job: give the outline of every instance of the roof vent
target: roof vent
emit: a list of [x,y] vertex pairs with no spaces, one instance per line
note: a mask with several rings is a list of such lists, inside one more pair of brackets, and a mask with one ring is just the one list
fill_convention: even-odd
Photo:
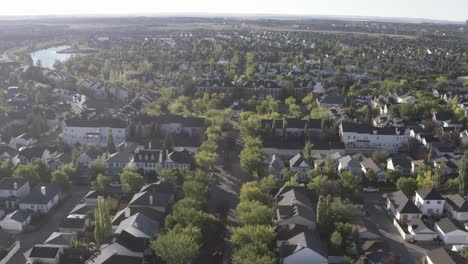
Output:
[[17,182],[14,182],[13,185],[14,190],[17,190],[18,189],[18,185]]

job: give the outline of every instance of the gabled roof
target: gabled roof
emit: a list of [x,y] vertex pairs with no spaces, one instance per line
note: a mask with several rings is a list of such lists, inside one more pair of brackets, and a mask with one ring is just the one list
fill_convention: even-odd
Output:
[[445,234],[452,232],[457,230],[464,231],[459,228],[456,223],[453,222],[453,221],[446,217],[444,217],[439,221],[435,223]]
[[439,248],[432,250],[427,253],[427,257],[435,264],[441,263],[442,264],[466,264],[466,260],[458,253],[443,247],[439,247]]
[[97,208],[97,205],[95,204],[77,204],[70,212],[69,214],[72,215],[84,215],[91,211],[92,211]]
[[18,222],[23,223],[31,216],[31,213],[28,211],[18,209],[11,213],[7,215],[6,215],[4,219],[10,219]]
[[73,241],[76,239],[77,235],[74,233],[73,233],[54,232],[45,240],[44,244],[47,245],[56,245],[71,246]]
[[422,189],[416,191],[416,192],[422,199],[427,200],[444,200],[444,198],[439,192],[432,188],[424,188]]
[[59,252],[59,248],[57,247],[43,246],[35,245],[28,253],[30,254],[26,254],[31,258],[55,258]]
[[112,225],[117,226],[125,219],[138,213],[140,213],[144,215],[150,219],[157,222],[163,222],[166,214],[167,213],[156,210],[153,208],[137,206],[132,206],[124,208],[116,213],[112,220]]
[[68,228],[75,229],[83,229],[85,226],[86,222],[86,218],[74,217],[68,217],[64,219],[63,219],[59,227],[61,228],[70,229]]
[[294,236],[283,242],[283,243],[280,247],[280,255],[283,259],[305,248],[308,248],[316,252],[326,258],[327,258],[326,250],[324,246],[320,240],[320,238],[318,234],[311,233],[310,231],[306,231],[298,234]]
[[421,212],[419,208],[410,200],[409,200],[403,192],[399,190],[399,191],[394,192],[387,195],[387,197],[393,205],[398,212],[401,213],[421,214]]
[[174,193],[174,184],[168,182],[164,182],[160,181],[159,182],[155,182],[150,184],[144,185],[140,190],[140,192],[144,192],[147,191],[172,194]]
[[132,154],[125,152],[117,152],[112,154],[106,159],[107,164],[108,163],[129,163],[131,160],[133,156]]
[[130,206],[138,206],[159,207],[163,207],[167,208],[170,201],[170,195],[172,194],[157,192],[149,191],[145,191],[143,192],[139,192],[134,195],[129,203]]
[[143,254],[140,252],[134,252],[123,246],[118,243],[111,243],[113,244],[107,245],[100,250],[100,254],[94,259],[90,261],[90,263],[97,264],[143,264]]
[[445,197],[447,203],[451,205],[454,210],[458,212],[468,212],[468,203],[461,195],[457,194],[448,194],[443,196]]
[[[27,180],[19,178],[7,177],[6,178],[0,179],[0,190],[14,190],[20,188],[28,182]],[[15,186],[15,182],[16,184],[16,189]]]
[[344,97],[340,95],[328,95],[330,96],[325,96],[320,102],[320,103],[325,104],[342,105],[345,103],[345,97]]
[[176,163],[181,164],[191,164],[192,160],[192,157],[190,153],[186,150],[182,148],[174,148],[173,152],[172,152],[168,155],[168,159],[169,159]]
[[[54,183],[50,183],[48,184],[40,184],[30,192],[30,194],[24,198],[21,202],[21,203],[26,204],[46,204],[52,200],[55,196],[60,194],[61,190],[60,186]],[[43,187],[45,188],[45,193],[44,195],[41,191],[42,186]]]
[[144,238],[153,239],[159,232],[160,227],[160,223],[152,220],[142,214],[138,213],[122,221],[117,228],[115,232],[116,234],[120,234],[124,230],[130,234],[135,237],[140,237]]
[[290,162],[290,167],[298,167],[304,162],[308,167],[312,168],[312,166],[305,158],[301,152],[297,154],[292,158],[291,158],[289,162]]
[[[320,129],[321,127],[321,119],[306,119],[290,118],[286,118],[286,122],[287,128],[289,128],[304,129],[307,125],[308,129]],[[282,129],[283,127],[283,119],[278,119],[274,120],[270,119],[264,119],[262,120],[261,121],[261,127],[264,128],[266,127],[273,128],[273,124],[275,125],[274,129]]]
[[358,161],[354,159],[349,155],[342,157],[338,160],[341,165],[345,168],[349,167],[356,168],[361,168],[361,163]]

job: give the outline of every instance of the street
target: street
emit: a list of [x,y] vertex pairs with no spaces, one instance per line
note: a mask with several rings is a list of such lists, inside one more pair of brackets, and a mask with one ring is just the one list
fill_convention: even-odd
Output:
[[[394,226],[391,218],[387,213],[385,209],[385,204],[382,198],[382,192],[378,193],[363,193],[363,197],[365,201],[365,207],[368,211],[369,215],[366,222],[376,227],[382,235],[382,237],[388,244],[393,253],[400,258],[400,263],[419,263],[421,257],[426,254],[427,250],[419,245],[405,242]],[[431,244],[426,245],[429,247],[434,246]]]
[[67,217],[69,212],[73,209],[73,207],[79,203],[89,190],[89,186],[73,186],[73,192],[72,196],[65,200],[58,209],[51,214],[45,222],[46,222],[39,230],[32,232],[19,234],[15,237],[21,243],[21,247],[17,254],[8,262],[12,264],[16,264],[27,263],[23,253],[27,251],[31,248],[36,244],[40,244],[44,242],[58,227],[62,220]]

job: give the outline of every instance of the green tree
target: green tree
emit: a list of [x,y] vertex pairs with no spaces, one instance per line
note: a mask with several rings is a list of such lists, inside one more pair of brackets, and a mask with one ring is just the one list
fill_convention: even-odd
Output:
[[364,179],[365,184],[371,185],[376,183],[377,181],[377,176],[373,169],[368,169],[364,175],[363,181]]
[[257,182],[246,182],[242,187],[240,193],[240,201],[258,201],[266,205],[270,205],[270,198],[268,194],[263,191],[262,190],[259,186]]
[[144,177],[142,176],[138,173],[137,172],[130,169],[125,169],[120,175],[120,181],[122,185],[124,191],[128,193],[134,193],[138,192],[145,183]]
[[112,219],[109,213],[109,209],[105,200],[103,197],[98,197],[98,206],[95,210],[94,217],[95,215],[95,222],[94,237],[97,244],[101,245],[111,236],[112,232]]
[[218,160],[219,156],[217,152],[210,152],[205,150],[201,150],[195,154],[195,160],[197,165],[206,170],[215,165],[216,161]]
[[251,243],[255,244],[259,244],[270,245],[274,241],[276,234],[274,227],[265,225],[247,225],[240,227],[231,227],[231,242],[235,244],[240,246]]
[[92,179],[96,178],[98,174],[104,174],[106,170],[106,163],[104,159],[105,158],[99,157],[90,163],[90,171]]
[[318,203],[316,209],[316,214],[317,224],[320,226],[326,224],[328,221],[327,214],[326,201],[324,196],[323,198],[322,194],[319,198]]
[[306,140],[304,148],[302,152],[304,156],[305,159],[309,162],[311,162],[311,153],[312,149],[311,148],[311,144],[309,140]]
[[388,170],[386,173],[386,175],[387,179],[394,183],[395,185],[397,181],[401,176],[399,172],[400,171]]
[[331,236],[330,239],[330,243],[333,249],[338,250],[336,251],[341,251],[343,247],[343,240],[342,236],[339,231],[334,231]]
[[71,184],[68,175],[61,170],[57,170],[52,173],[52,182],[53,182],[59,185],[62,189],[63,190],[67,192],[70,190]]
[[40,179],[40,178],[37,172],[37,167],[32,164],[20,164],[13,172],[13,177],[28,180],[31,187],[35,186],[39,183]]
[[104,174],[99,173],[96,178],[92,183],[92,187],[97,190],[106,190],[109,188],[112,181],[111,177],[103,175]]
[[109,134],[107,138],[107,152],[109,155],[115,153],[116,151],[116,147],[114,142],[114,138],[112,133],[109,133]]
[[167,133],[164,138],[163,145],[163,149],[169,151],[167,152],[172,152],[174,147],[174,144],[172,136],[170,133]]
[[417,188],[417,183],[416,179],[412,178],[408,178],[402,177],[398,179],[396,183],[397,188],[407,195],[408,197],[412,197]]
[[354,175],[350,172],[348,171],[344,171],[340,173],[338,182],[340,186],[341,191],[344,196],[353,196],[357,194],[362,188],[361,178]]
[[247,172],[255,177],[259,177],[262,171],[263,171],[264,161],[262,147],[262,143],[260,138],[248,137],[244,139],[244,147],[240,154],[240,164],[241,168]]
[[246,225],[255,225],[260,224],[267,225],[272,223],[272,218],[273,216],[271,208],[257,201],[242,201],[237,205],[236,210],[238,216],[242,223]]
[[463,196],[467,193],[468,189],[468,151],[466,152],[464,152],[464,154],[459,163],[459,193]]
[[174,207],[174,208],[171,214],[166,217],[165,222],[165,227],[170,229],[176,226],[186,227],[191,226],[202,228],[209,218],[209,215],[202,211],[189,207],[185,207],[183,203],[180,206],[178,202]]
[[[151,242],[151,247],[157,255],[163,259],[165,263],[170,264],[184,264],[191,263],[192,259],[193,261],[199,253],[201,245],[197,236],[201,236],[200,230],[194,227],[188,227],[184,228],[178,228],[169,230],[166,234],[159,235],[157,239]],[[197,233],[197,235],[193,235]]]
[[258,245],[250,243],[251,244],[242,245],[238,250],[234,252],[232,259],[232,264],[270,264],[277,263],[273,253],[268,250],[267,246],[263,245]]
[[167,182],[171,183],[176,184],[178,180],[178,176],[176,171],[171,169],[161,169],[159,173],[160,178],[163,182]]
[[276,176],[270,174],[270,175],[267,176],[263,178],[259,181],[259,186],[264,192],[269,193],[274,189],[276,188],[278,184],[278,180]]

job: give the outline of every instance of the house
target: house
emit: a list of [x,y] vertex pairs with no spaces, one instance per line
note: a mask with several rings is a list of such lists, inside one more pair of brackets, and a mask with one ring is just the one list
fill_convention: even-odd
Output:
[[211,93],[214,92],[218,93],[222,92],[227,93],[232,93],[237,90],[237,88],[231,80],[225,79],[222,80],[218,79],[204,79],[195,87],[197,92],[201,92],[202,93],[207,92]]
[[395,171],[399,172],[401,176],[407,176],[411,175],[412,168],[412,164],[410,158],[406,156],[402,155],[398,156],[400,157],[392,157],[387,160],[387,170],[391,171]]
[[416,191],[415,200],[416,205],[421,211],[423,215],[429,215],[427,216],[436,215],[443,215],[445,200],[439,192],[434,189],[430,188],[425,188]]
[[0,226],[2,229],[17,232],[22,232],[26,226],[30,224],[31,220],[31,214],[29,211],[25,211],[19,209],[7,215],[6,215],[4,219],[0,221]]
[[126,122],[119,119],[112,118],[94,119],[70,118],[72,119],[66,119],[62,127],[62,132],[60,135],[61,139],[68,145],[72,145],[76,143],[84,144],[92,146],[99,146],[104,147],[107,145],[108,137],[112,135],[115,145],[119,145],[126,140],[126,130],[127,126]]
[[2,206],[6,209],[16,209],[20,200],[27,196],[30,192],[30,187],[28,181],[23,179],[18,179],[11,177],[7,177],[0,180],[0,206]]
[[62,198],[62,194],[61,189],[58,184],[52,183],[47,184],[40,184],[35,188],[20,202],[19,207],[22,210],[30,210],[36,214],[46,214],[53,208],[58,205],[59,202]]
[[379,128],[361,124],[342,122],[339,127],[339,133],[340,139],[345,145],[345,149],[347,153],[354,153],[358,152],[370,154],[378,150],[384,150],[391,153],[396,153],[403,147],[408,145],[409,133],[407,129],[395,127],[391,127]]
[[468,148],[468,130],[466,129],[462,131],[461,130],[460,135],[461,145],[466,148],[467,146]]
[[167,193],[150,190],[145,190],[147,191],[142,191],[134,195],[129,203],[129,207],[147,207],[163,213],[166,213],[170,205],[173,201],[174,195],[173,193]]
[[442,247],[441,247],[428,251],[425,257],[426,263],[429,264],[437,264],[441,263],[446,264],[466,264],[466,262],[465,258],[458,253],[449,249]]
[[163,223],[166,215],[166,211],[160,211],[150,207],[140,206],[129,206],[117,212],[114,216],[112,220],[112,225],[116,230],[117,226],[119,226],[122,221],[138,213],[145,215],[148,218],[156,222]]
[[372,158],[365,158],[361,163],[361,169],[364,174],[365,174],[370,170],[374,171],[374,172],[377,177],[377,181],[380,182],[386,182],[386,175],[384,171],[378,166]]
[[125,231],[126,232],[134,237],[139,238],[150,240],[154,239],[160,230],[160,223],[153,220],[140,213],[137,213],[122,221],[118,226],[114,233],[115,234],[120,234]]
[[[270,132],[272,136],[281,137],[281,136],[294,137],[302,137],[306,135],[310,137],[316,137],[320,136],[321,130],[321,119],[306,119],[288,118],[283,119],[265,119],[261,120],[261,127],[266,131]],[[286,133],[286,135],[283,134]]]
[[468,221],[468,203],[465,198],[458,194],[446,194],[448,195],[444,195],[445,201],[446,201],[444,205],[444,211],[452,218],[463,222]]
[[105,162],[106,164],[106,172],[111,176],[116,176],[125,168],[126,168],[131,161],[134,155],[127,152],[117,152],[112,154],[107,158]]
[[305,231],[298,234],[286,240],[282,241],[277,241],[280,256],[284,264],[309,264],[307,263],[328,264],[328,257],[324,246],[320,240],[319,235],[309,231]]
[[111,244],[105,244],[100,248],[100,252],[98,256],[93,256],[87,260],[87,263],[92,264],[109,264],[114,263],[137,264],[143,264],[143,253],[137,252],[132,251],[118,243],[113,243]]
[[86,216],[89,212],[93,211],[97,208],[97,204],[78,204],[70,211],[69,216],[82,216],[82,217]]
[[305,159],[305,158],[301,151],[300,153],[298,153],[293,157],[289,160],[290,170],[291,172],[296,173],[299,175],[299,180],[305,182],[307,179],[307,175],[309,171],[313,168],[310,162]]
[[193,168],[194,160],[192,154],[186,150],[182,148],[179,148],[175,147],[171,153],[167,154],[167,157],[164,161],[164,168],[167,169],[189,169]]
[[143,127],[142,132],[143,137],[151,137],[151,132],[155,130],[159,132],[160,135],[172,134],[173,135],[185,135],[191,137],[198,137],[202,135],[204,131],[205,123],[205,119],[201,118],[191,117],[186,117],[179,115],[171,115],[149,116],[141,115],[137,117],[132,119],[132,124],[142,124]]
[[282,174],[283,169],[285,168],[283,160],[280,159],[278,155],[274,154],[270,156],[267,161],[268,167],[268,171],[273,175],[280,181],[284,180],[283,179]]
[[98,196],[102,196],[106,198],[111,197],[118,199],[120,199],[123,194],[123,191],[121,186],[116,186],[111,184],[109,188],[106,190],[92,190],[87,193],[84,198],[84,203],[91,206],[93,205],[97,205],[98,203]]
[[457,223],[453,221],[448,218],[443,218],[434,224],[435,231],[436,231],[440,239],[446,244],[468,244],[468,232]]
[[402,222],[409,222],[414,219],[421,218],[422,213],[418,207],[409,199],[407,197],[402,191],[398,191],[387,194],[387,202],[386,207],[397,221]]
[[11,138],[9,144],[9,146],[13,148],[18,149],[22,147],[29,147],[33,145],[38,141],[30,135],[26,133],[24,133],[16,137]]
[[133,156],[133,158],[130,164],[135,170],[140,170],[144,172],[144,173],[151,172],[158,172],[162,167],[163,152],[160,150],[147,149],[143,150],[137,150]]
[[86,216],[78,216],[74,215],[74,216],[69,215],[69,216],[63,219],[58,228],[59,232],[70,233],[84,234],[86,227],[87,226],[89,221]]
[[15,164],[20,163],[24,164],[33,162],[34,160],[39,159],[40,159],[46,162],[48,161],[50,156],[50,152],[47,148],[43,147],[37,147],[34,146],[30,147],[23,147],[19,149],[19,152],[17,156],[12,159]]
[[413,236],[412,240],[415,241],[432,241],[437,238],[437,233],[430,228],[429,228],[427,224],[420,219],[416,218],[411,221],[408,225],[408,230],[409,234]]
[[361,163],[357,160],[353,159],[350,155],[348,155],[338,159],[338,171],[346,170],[352,173],[353,175],[358,176],[362,176],[362,170]]
[[321,101],[317,100],[318,105],[325,108],[329,109],[333,107],[337,107],[342,108],[345,103],[345,97],[344,97],[340,95],[327,95],[323,97]]
[[78,158],[78,164],[79,166],[88,167],[90,166],[92,162],[98,158],[103,158],[105,157],[105,153],[102,151],[96,148],[92,147],[93,148],[90,148],[81,154]]
[[276,218],[275,222],[277,226],[296,225],[304,226],[309,229],[315,229],[316,225],[316,219],[315,210],[309,197],[299,188],[292,188],[287,191],[283,192],[281,191],[285,189],[280,190],[280,194],[275,197],[276,201]]
[[63,253],[63,252],[62,248],[58,247],[49,246],[43,245],[35,245],[35,246],[26,252],[24,254],[27,261],[27,263],[34,263],[55,264],[59,264],[60,258],[60,257]]
[[77,240],[77,234],[75,233],[54,232],[53,232],[45,241],[43,244],[47,246],[63,248],[71,248],[73,244],[73,241]]

